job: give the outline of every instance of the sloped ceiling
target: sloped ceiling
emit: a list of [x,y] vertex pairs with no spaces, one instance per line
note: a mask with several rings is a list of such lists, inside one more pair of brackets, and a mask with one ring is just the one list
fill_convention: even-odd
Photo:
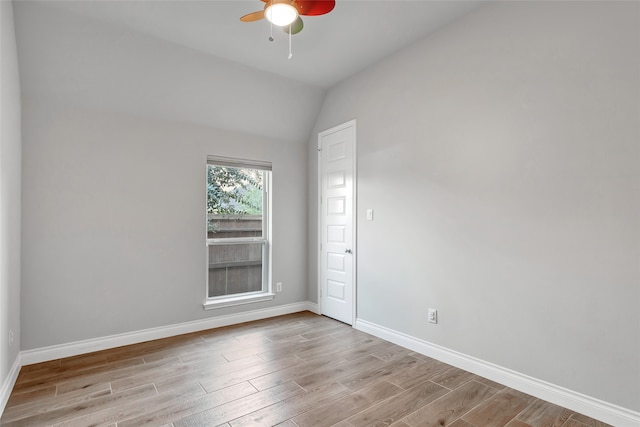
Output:
[[326,89],[400,49],[422,38],[478,6],[479,1],[337,1],[335,9],[330,14],[318,17],[304,17],[305,29],[292,38],[293,58],[288,61],[288,36],[274,27],[275,42],[268,41],[271,28],[265,21],[242,23],[238,17],[263,7],[259,0],[213,1],[19,1],[14,6],[23,96],[31,99],[50,100],[188,122],[259,135],[278,140],[306,142],[315,122]]

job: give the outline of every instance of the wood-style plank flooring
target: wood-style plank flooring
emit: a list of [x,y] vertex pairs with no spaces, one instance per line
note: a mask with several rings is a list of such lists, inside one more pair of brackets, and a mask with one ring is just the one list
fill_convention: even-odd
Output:
[[23,367],[0,422],[2,426],[213,426],[235,427],[244,426],[337,426],[341,427],[370,426],[534,427],[541,426],[570,427],[607,426],[602,423],[361,332],[331,319],[306,312],[169,338]]

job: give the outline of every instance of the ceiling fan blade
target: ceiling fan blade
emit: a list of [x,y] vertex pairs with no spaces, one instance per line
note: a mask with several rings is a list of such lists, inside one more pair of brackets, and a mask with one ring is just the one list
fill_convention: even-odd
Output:
[[262,11],[257,11],[243,16],[239,19],[243,22],[253,22],[264,18],[264,10],[260,10]]
[[291,28],[291,34],[296,34],[300,32],[303,29],[304,25],[302,20],[299,16],[296,21],[293,22],[290,26],[286,26],[282,27],[282,28],[285,33],[289,34]]
[[300,15],[312,16],[316,16],[325,14],[330,12],[334,9],[335,5],[335,0],[294,0],[298,6]]

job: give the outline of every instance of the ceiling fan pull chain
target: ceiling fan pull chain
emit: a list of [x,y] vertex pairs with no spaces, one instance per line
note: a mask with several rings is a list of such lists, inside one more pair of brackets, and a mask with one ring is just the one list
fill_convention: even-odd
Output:
[[289,52],[288,59],[291,59],[292,57],[292,28],[290,23],[289,28]]
[[[269,19],[270,25],[270,32],[269,41],[273,42],[274,41],[273,34],[273,22],[270,20]],[[273,5],[273,1],[269,1],[270,5]]]

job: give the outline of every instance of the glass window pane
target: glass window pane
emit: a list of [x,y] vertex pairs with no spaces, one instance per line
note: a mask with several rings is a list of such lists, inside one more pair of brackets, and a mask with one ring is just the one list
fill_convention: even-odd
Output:
[[263,237],[263,191],[264,171],[257,169],[213,165],[209,164],[207,168],[207,209],[208,229],[207,237],[211,239],[246,237]]
[[216,245],[209,245],[209,264],[208,297],[214,297],[261,291],[263,290],[263,255],[265,244],[259,243]]

